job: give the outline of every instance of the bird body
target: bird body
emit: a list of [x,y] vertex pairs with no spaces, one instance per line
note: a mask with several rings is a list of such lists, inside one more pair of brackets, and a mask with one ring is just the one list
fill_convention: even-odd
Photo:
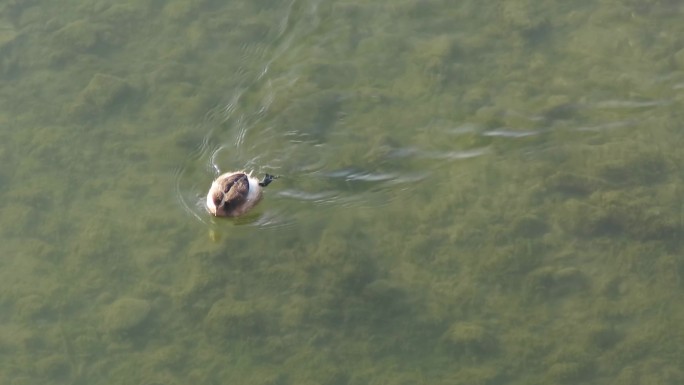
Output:
[[268,185],[276,177],[267,174],[261,182],[250,174],[242,171],[224,173],[217,177],[213,182],[206,198],[206,206],[208,211],[213,215],[219,217],[236,217],[244,214],[254,207],[262,199],[262,188]]

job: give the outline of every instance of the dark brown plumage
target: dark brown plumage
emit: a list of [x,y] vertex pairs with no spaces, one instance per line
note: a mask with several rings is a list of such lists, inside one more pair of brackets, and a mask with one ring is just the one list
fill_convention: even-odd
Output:
[[207,195],[206,204],[208,211],[215,216],[234,217],[242,215],[255,206],[262,199],[262,188],[268,185],[275,177],[267,174],[263,181],[260,182],[249,174],[241,172],[230,172],[221,175],[214,180],[210,189]]

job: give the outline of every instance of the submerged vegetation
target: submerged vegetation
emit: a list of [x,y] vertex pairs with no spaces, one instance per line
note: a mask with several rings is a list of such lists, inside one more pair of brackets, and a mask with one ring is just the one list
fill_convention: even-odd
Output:
[[[682,368],[684,180],[681,133],[684,68],[680,4],[667,1],[569,3],[519,0],[498,4],[428,0],[370,2],[167,0],[123,3],[6,1],[0,9],[0,197],[0,384],[333,384],[678,384],[684,381]],[[253,217],[238,221],[212,221],[194,204],[212,178],[211,161],[222,167],[273,171],[282,176]]]

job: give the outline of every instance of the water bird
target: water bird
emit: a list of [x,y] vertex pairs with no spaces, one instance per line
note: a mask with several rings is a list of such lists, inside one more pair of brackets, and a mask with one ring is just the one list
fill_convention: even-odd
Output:
[[268,186],[277,177],[269,174],[265,174],[264,179],[260,181],[249,173],[242,171],[228,172],[218,176],[213,182],[206,198],[206,209],[213,215],[219,217],[236,217],[244,214],[254,207],[262,199],[262,188]]

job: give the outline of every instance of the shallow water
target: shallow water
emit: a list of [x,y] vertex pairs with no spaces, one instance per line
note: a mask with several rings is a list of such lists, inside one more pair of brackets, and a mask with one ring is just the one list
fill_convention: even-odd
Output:
[[[518,0],[498,4],[473,1],[273,1],[149,0],[111,5],[105,2],[5,2],[0,13],[0,384],[414,384],[681,383],[684,258],[682,254],[683,186],[681,121],[684,83],[683,5],[672,1],[535,2]],[[232,221],[209,217],[201,203],[215,174],[239,169],[278,175],[254,213]]]

